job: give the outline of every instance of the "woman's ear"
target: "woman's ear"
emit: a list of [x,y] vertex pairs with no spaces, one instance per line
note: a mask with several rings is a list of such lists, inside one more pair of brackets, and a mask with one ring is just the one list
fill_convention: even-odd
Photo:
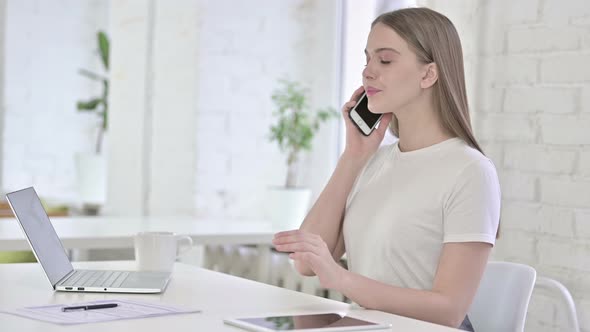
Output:
[[437,65],[433,62],[426,65],[425,64],[425,68],[423,76],[420,84],[423,89],[429,88],[436,83],[436,82],[438,78],[438,69]]

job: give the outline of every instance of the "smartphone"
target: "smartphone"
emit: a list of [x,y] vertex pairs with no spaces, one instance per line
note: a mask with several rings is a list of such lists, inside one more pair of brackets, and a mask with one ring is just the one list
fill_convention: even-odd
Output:
[[359,100],[349,113],[349,117],[356,126],[365,136],[369,136],[376,127],[383,115],[384,114],[380,114],[372,113],[368,108],[368,98],[365,91]]

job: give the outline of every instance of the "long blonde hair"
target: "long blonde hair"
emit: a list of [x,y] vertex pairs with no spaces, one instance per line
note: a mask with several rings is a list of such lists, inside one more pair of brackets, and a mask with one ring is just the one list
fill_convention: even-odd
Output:
[[[391,28],[406,41],[416,54],[419,61],[425,64],[434,62],[438,68],[438,80],[433,86],[434,106],[440,117],[444,128],[455,136],[460,138],[483,154],[483,151],[473,135],[470,119],[466,90],[462,50],[459,36],[452,22],[445,16],[433,10],[426,8],[406,8],[382,14],[373,21],[371,28],[378,23],[384,24]],[[397,119],[394,115],[389,127],[395,136],[399,136],[399,125]]]
[[[425,64],[434,63],[438,66],[438,80],[433,86],[434,105],[441,118],[444,128],[452,134],[460,138],[472,147],[484,154],[473,133],[470,119],[465,80],[462,48],[459,36],[452,22],[445,16],[433,10],[426,8],[406,8],[382,14],[373,21],[371,28],[378,23],[384,24],[391,28],[406,41],[416,54],[419,61]],[[399,125],[397,119],[394,115],[390,124],[390,128],[394,135],[399,137]],[[500,230],[499,224],[495,238],[499,238]]]

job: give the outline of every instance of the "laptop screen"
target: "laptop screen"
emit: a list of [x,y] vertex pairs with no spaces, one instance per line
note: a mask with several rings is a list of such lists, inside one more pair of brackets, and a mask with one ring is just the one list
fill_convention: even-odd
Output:
[[8,201],[33,249],[38,259],[46,273],[52,285],[56,285],[58,281],[74,269],[73,268],[59,239],[34,189],[31,187],[22,190],[7,194]]

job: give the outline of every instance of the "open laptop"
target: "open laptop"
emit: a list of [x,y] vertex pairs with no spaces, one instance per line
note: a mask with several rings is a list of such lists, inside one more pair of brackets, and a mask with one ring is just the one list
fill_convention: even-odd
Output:
[[105,271],[85,270],[74,270],[61,242],[48,217],[34,188],[32,187],[6,194],[10,206],[24,233],[37,259],[41,265],[54,290],[61,291],[90,292],[139,293],[160,293],[165,289],[170,277],[170,273],[166,272]]

